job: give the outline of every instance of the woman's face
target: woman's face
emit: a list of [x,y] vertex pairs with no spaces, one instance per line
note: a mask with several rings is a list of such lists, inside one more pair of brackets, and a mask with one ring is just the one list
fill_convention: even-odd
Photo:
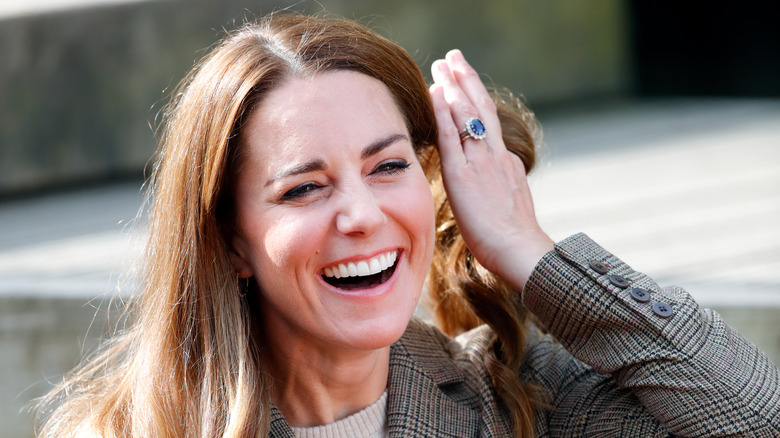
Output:
[[387,346],[401,336],[415,308],[432,255],[434,222],[432,194],[413,149],[405,122],[388,89],[383,83],[366,75],[346,70],[318,74],[310,78],[292,77],[265,97],[241,130],[245,161],[235,186],[237,231],[233,239],[234,263],[241,277],[254,276],[260,289],[264,325],[269,339],[281,348],[298,348],[303,344],[333,352],[333,348],[366,350]]

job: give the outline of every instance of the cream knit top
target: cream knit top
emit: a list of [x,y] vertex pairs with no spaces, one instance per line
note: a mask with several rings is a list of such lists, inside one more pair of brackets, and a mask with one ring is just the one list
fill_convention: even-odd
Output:
[[385,391],[377,401],[358,412],[345,418],[329,424],[311,427],[292,427],[293,435],[298,438],[325,438],[348,437],[375,438],[385,438],[389,436],[386,424],[387,390]]

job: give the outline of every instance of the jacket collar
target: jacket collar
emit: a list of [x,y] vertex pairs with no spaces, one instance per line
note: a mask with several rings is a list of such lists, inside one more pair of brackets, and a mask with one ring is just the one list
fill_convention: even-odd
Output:
[[387,423],[391,437],[428,436],[453,436],[462,437],[475,436],[475,432],[480,429],[480,416],[477,410],[478,394],[465,384],[466,376],[464,372],[455,362],[451,355],[452,341],[440,332],[421,320],[413,319],[402,338],[391,346],[388,392]]
[[[451,339],[421,320],[413,317],[403,336],[391,346],[388,382],[387,426],[391,437],[409,437],[452,436],[462,437],[475,436],[475,431],[486,430],[479,413],[479,394],[466,384],[466,374],[455,362],[450,351],[453,347]],[[274,405],[271,409],[270,437],[293,437],[291,429],[279,410]]]

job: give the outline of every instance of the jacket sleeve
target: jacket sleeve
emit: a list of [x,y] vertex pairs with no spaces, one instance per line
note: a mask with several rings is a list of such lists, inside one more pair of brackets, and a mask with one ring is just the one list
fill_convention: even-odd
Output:
[[596,422],[619,417],[622,432],[650,430],[652,426],[647,424],[648,412],[659,424],[653,435],[662,431],[678,436],[780,436],[780,373],[764,353],[726,324],[716,312],[701,308],[683,289],[675,287],[661,288],[647,276],[634,270],[582,234],[577,234],[561,242],[540,261],[523,291],[522,300],[526,308],[533,312],[569,353],[588,366],[569,360],[554,398],[553,411],[567,416],[570,421]]

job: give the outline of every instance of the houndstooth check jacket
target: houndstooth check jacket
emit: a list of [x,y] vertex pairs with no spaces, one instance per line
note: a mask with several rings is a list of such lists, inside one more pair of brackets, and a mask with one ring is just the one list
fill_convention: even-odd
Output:
[[[550,408],[537,410],[535,418],[537,437],[638,437],[701,436],[780,437],[780,372],[762,352],[723,322],[717,313],[699,307],[684,290],[676,287],[661,288],[648,277],[634,270],[580,233],[561,242],[540,261],[521,295],[524,305],[540,319],[559,343],[530,327],[526,342],[526,358],[520,377],[541,387],[549,395]],[[387,418],[391,437],[511,437],[508,419],[493,390],[482,360],[491,332],[484,326],[452,339],[424,321],[413,319],[402,338],[391,347]],[[278,409],[272,409],[271,436],[293,436]],[[673,310],[671,315],[654,307],[658,302]],[[650,293],[637,299],[635,287]]]

